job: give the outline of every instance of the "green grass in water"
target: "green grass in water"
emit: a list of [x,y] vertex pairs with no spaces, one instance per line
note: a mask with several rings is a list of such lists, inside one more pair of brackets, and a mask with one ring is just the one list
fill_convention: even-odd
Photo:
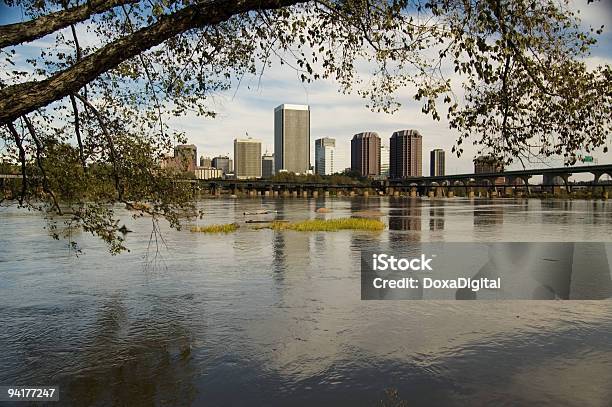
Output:
[[288,223],[282,222],[271,222],[271,228],[275,230],[313,231],[327,231],[350,230],[358,230],[379,231],[385,229],[385,224],[381,221],[377,219],[365,218],[338,218],[334,219],[314,219]]
[[240,226],[234,223],[229,224],[215,224],[204,226],[195,226],[191,227],[190,232],[210,233],[228,233],[236,231]]

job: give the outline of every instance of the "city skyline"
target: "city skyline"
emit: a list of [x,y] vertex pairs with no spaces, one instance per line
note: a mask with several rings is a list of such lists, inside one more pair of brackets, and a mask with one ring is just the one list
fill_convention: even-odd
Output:
[[[446,152],[446,172],[451,173],[467,173],[473,170],[472,160],[480,154],[471,143],[463,143],[464,153],[460,159],[450,152],[457,136],[448,126],[445,114],[441,114],[441,121],[435,121],[421,112],[421,104],[413,100],[414,92],[409,87],[398,92],[399,110],[392,115],[370,111],[359,94],[341,94],[333,80],[322,79],[309,83],[302,83],[298,72],[286,66],[275,65],[262,71],[260,75],[247,76],[235,80],[231,90],[217,93],[208,106],[217,113],[215,118],[198,116],[191,113],[184,116],[166,118],[167,124],[183,132],[189,142],[195,144],[203,155],[210,157],[232,154],[232,139],[247,131],[261,139],[263,150],[272,151],[274,144],[273,121],[270,117],[270,111],[281,102],[310,105],[313,119],[311,123],[311,138],[331,137],[337,140],[335,159],[339,170],[350,166],[350,139],[353,134],[369,129],[383,135],[383,140],[398,129],[407,128],[417,129],[426,136],[423,140],[424,151],[442,147]],[[580,17],[584,28],[606,26],[604,33],[593,47],[590,55],[584,59],[588,67],[612,63],[612,32],[608,26],[612,8],[604,2],[597,2],[587,7],[581,2],[571,0],[570,7],[581,11]],[[532,163],[527,162],[526,168],[557,167],[563,166],[563,157],[535,158]],[[0,21],[7,24],[24,18],[19,9],[5,6],[0,13]],[[81,46],[85,48],[96,44],[99,40],[83,26],[77,26]],[[23,46],[17,50],[17,62],[23,64],[26,59],[37,57],[33,47]],[[599,164],[612,163],[612,155],[602,153],[600,149],[593,154]],[[56,47],[55,38],[50,36],[36,41],[38,46]],[[424,170],[429,168],[429,154],[424,154],[423,159]],[[517,159],[508,169],[517,169],[521,166]],[[314,158],[314,146],[311,142],[310,156]]]

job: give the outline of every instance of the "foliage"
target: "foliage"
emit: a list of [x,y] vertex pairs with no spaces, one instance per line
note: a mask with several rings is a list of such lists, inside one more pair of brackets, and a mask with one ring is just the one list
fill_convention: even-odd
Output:
[[[589,69],[584,61],[603,28],[584,31],[568,0],[400,0],[378,1],[352,0],[217,0],[213,2],[138,0],[3,0],[7,6],[20,7],[28,21],[0,27],[0,136],[7,148],[2,157],[17,164],[23,180],[18,200],[22,206],[43,211],[52,219],[70,213],[70,222],[102,237],[114,253],[123,249],[113,208],[116,203],[145,202],[142,213],[169,220],[172,226],[180,227],[179,213],[192,205],[189,184],[176,181],[182,175],[163,171],[158,164],[164,153],[185,137],[167,124],[171,118],[192,113],[215,118],[214,96],[242,82],[243,77],[258,77],[274,63],[293,68],[304,83],[327,77],[336,82],[341,92],[357,92],[371,110],[393,112],[399,110],[398,92],[407,88],[422,105],[422,111],[439,121],[445,109],[451,128],[459,134],[453,151],[460,156],[466,141],[507,162],[539,156],[562,155],[568,164],[575,164],[577,151],[606,151],[612,115],[612,72],[609,64]],[[354,174],[328,177],[306,176],[306,180],[339,183],[365,183]],[[278,179],[296,179],[294,174],[277,174]],[[55,41],[52,47],[43,46],[47,40]]]
[[236,231],[239,227],[239,225],[235,223],[230,223],[228,224],[215,224],[203,226],[195,226],[191,227],[190,232],[210,233],[228,233]]
[[292,172],[281,172],[276,174],[272,177],[272,181],[277,182],[304,183],[315,183],[335,185],[353,185],[360,186],[369,185],[370,181],[366,178],[359,175],[355,176],[353,173],[347,174],[347,173],[328,175],[312,174],[298,175]]
[[313,231],[327,231],[350,230],[357,230],[378,231],[383,230],[385,226],[383,222],[377,219],[367,218],[337,218],[333,219],[314,219],[295,222],[271,222],[271,228],[275,230]]

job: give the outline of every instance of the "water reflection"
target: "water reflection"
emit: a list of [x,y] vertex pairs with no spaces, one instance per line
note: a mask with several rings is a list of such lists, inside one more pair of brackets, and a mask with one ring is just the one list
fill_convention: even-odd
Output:
[[421,217],[422,213],[422,209],[421,202],[415,199],[407,199],[403,200],[395,200],[393,207],[389,212],[390,219],[389,220],[389,229],[395,231],[420,231],[422,221]]
[[436,231],[444,229],[444,223],[445,209],[444,205],[439,203],[435,203],[429,210],[429,227],[431,231]]
[[64,403],[71,402],[75,405],[110,405],[123,404],[127,399],[131,405],[168,405],[191,404],[197,393],[193,379],[200,373],[195,367],[192,353],[193,341],[192,335],[182,322],[180,316],[172,313],[152,314],[130,322],[122,299],[112,298],[101,306],[91,331],[79,352],[74,352],[79,368],[72,372],[70,376],[64,376],[60,383]]
[[504,205],[496,204],[489,200],[479,200],[474,202],[473,217],[474,226],[486,226],[503,224],[504,216]]

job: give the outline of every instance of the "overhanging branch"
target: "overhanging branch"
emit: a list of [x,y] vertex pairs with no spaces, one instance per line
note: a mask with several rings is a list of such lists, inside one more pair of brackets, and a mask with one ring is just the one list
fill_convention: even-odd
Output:
[[30,21],[0,26],[0,48],[17,45],[26,42],[32,41],[52,33],[76,23],[87,20],[90,16],[104,12],[122,4],[135,3],[140,0],[91,0],[82,5],[42,16]]
[[161,18],[155,23],[110,43],[86,57],[71,67],[59,72],[44,80],[13,85],[0,90],[0,125],[7,124],[16,118],[76,92],[86,84],[125,61],[157,45],[174,36],[191,29],[217,24],[227,20],[235,15],[255,10],[274,9],[305,2],[308,0],[221,0],[209,3],[193,5]]

